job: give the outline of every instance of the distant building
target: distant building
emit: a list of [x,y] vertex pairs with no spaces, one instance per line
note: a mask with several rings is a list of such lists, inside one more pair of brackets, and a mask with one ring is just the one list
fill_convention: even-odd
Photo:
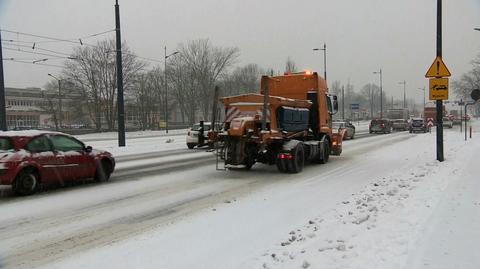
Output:
[[[80,96],[72,95],[63,96],[59,97],[57,92],[46,91],[39,88],[10,88],[6,87],[5,92],[6,112],[8,129],[26,129],[49,128],[55,128],[53,113],[60,111],[58,106],[60,99],[63,105],[61,113],[62,125],[70,125],[75,124],[75,116],[70,105],[69,104],[76,99],[80,100]],[[79,112],[75,111],[75,115]],[[59,117],[60,113],[56,116]]]

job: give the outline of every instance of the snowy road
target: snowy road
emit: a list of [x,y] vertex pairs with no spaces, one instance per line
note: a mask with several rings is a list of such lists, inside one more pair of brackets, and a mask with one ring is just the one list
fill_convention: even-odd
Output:
[[[30,197],[3,199],[0,211],[0,252],[9,268],[30,268],[44,265],[49,269],[54,263],[67,258],[75,258],[81,253],[135,239],[150,232],[173,229],[190,224],[190,219],[211,220],[219,232],[226,231],[221,223],[228,224],[229,215],[222,220],[213,210],[231,205],[234,211],[241,200],[260,199],[249,206],[252,212],[238,212],[248,220],[256,222],[251,231],[259,234],[265,229],[279,232],[284,229],[271,229],[270,226],[291,214],[270,202],[262,203],[264,191],[279,190],[281,199],[290,199],[301,195],[284,191],[295,186],[310,186],[319,189],[312,204],[320,203],[324,207],[333,206],[339,197],[348,195],[366,182],[354,180],[354,175],[363,170],[371,162],[363,160],[362,156],[391,145],[412,138],[407,132],[375,136],[346,142],[343,157],[332,157],[328,165],[310,165],[300,174],[295,176],[278,173],[275,167],[257,165],[252,172],[241,171],[215,172],[213,153],[181,150],[123,155],[118,157],[118,168],[110,183],[100,185],[90,184],[44,193]],[[261,210],[272,211],[272,216],[263,223],[259,223],[256,213],[257,202]],[[178,259],[155,268],[179,268],[175,262],[191,262],[190,268],[196,263],[196,259],[182,260],[179,255]],[[333,200],[329,192],[338,193]],[[184,246],[188,241],[178,243]],[[215,247],[226,248],[223,244]],[[175,237],[166,239],[175,241]],[[218,268],[206,266],[203,268]],[[242,237],[247,235],[239,233]],[[265,237],[270,240],[275,238]]]

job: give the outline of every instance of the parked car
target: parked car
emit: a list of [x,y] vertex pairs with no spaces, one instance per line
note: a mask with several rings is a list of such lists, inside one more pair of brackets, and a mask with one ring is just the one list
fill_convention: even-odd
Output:
[[396,119],[392,121],[392,126],[393,130],[397,130],[406,131],[409,129],[409,124],[407,120],[401,119]]
[[453,121],[448,117],[444,117],[443,120],[443,126],[446,128],[453,128]]
[[413,118],[411,121],[409,132],[411,133],[418,132],[418,131],[426,133],[429,129],[430,127],[427,126],[427,124],[423,118]]
[[45,185],[59,183],[61,184],[73,181],[77,181],[92,178],[98,181],[107,181],[114,170],[115,166],[115,161],[110,152],[95,150],[70,135],[58,132],[32,130],[30,131],[16,131],[0,132],[0,185],[11,185],[14,192],[18,195],[29,195],[35,193],[41,184]]
[[[186,141],[187,147],[192,150],[195,146],[200,147],[209,144],[208,133],[211,129],[211,125],[212,126],[210,122],[204,122],[203,125],[203,136],[200,136],[201,130],[201,124],[199,123],[195,124],[191,127],[187,133]],[[221,126],[217,126],[217,130],[219,130]]]
[[369,129],[369,133],[379,133],[377,132],[386,133],[391,133],[392,129],[392,122],[386,119],[374,119],[370,122]]
[[337,122],[333,122],[332,125],[332,129],[338,129],[339,133],[341,129],[345,129],[345,131],[343,139],[354,139],[355,135],[355,127],[351,122],[347,121],[339,121]]

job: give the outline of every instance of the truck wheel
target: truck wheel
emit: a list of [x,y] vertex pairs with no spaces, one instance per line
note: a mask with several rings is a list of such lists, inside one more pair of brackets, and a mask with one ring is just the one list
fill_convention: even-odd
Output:
[[322,164],[324,164],[328,162],[330,154],[330,145],[327,139],[326,141],[327,143],[325,144],[324,151],[320,153],[319,159],[319,163]]
[[195,144],[191,143],[187,143],[187,147],[190,149],[193,149],[195,146]]
[[34,194],[38,189],[39,182],[39,178],[38,174],[35,170],[30,168],[25,168],[27,169],[24,169],[18,174],[12,187],[16,195],[23,196]]
[[288,162],[289,163],[288,168],[288,172],[293,173],[298,173],[302,171],[304,166],[305,160],[304,150],[302,145],[300,142],[292,151],[293,159]]
[[276,160],[276,164],[279,171],[283,173],[289,172],[287,170],[287,164],[285,160],[286,159],[281,159],[277,158]]

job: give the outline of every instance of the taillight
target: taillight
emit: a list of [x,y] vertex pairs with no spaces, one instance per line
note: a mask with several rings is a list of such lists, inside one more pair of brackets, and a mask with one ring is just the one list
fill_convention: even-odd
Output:
[[385,124],[381,124],[381,127],[385,127]]
[[291,154],[287,153],[280,153],[278,156],[279,159],[283,159],[292,160],[293,158],[293,156]]

